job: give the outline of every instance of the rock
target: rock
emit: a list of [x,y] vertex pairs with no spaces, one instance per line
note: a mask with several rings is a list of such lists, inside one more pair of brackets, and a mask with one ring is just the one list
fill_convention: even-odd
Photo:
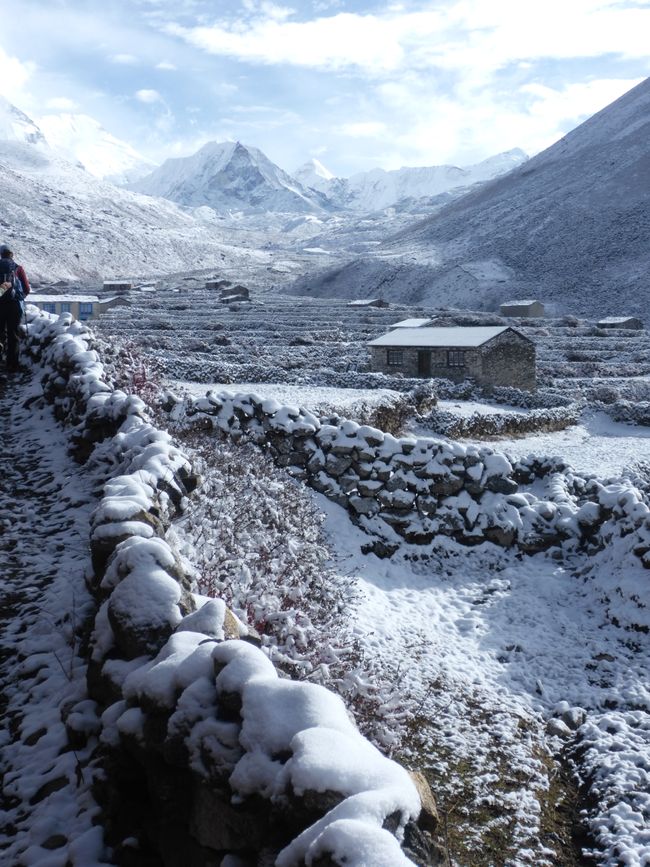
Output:
[[435,834],[439,824],[439,816],[435,799],[428,782],[423,773],[418,771],[409,771],[409,774],[418,792],[422,806],[422,809],[417,821],[418,826],[424,830]]
[[510,494],[515,494],[518,490],[518,484],[512,479],[500,476],[494,476],[489,478],[485,484],[485,488],[490,491],[495,493]]
[[587,719],[587,713],[582,707],[572,707],[562,713],[561,719],[568,728],[574,731],[581,727]]
[[373,541],[375,542],[365,544],[361,546],[361,552],[364,554],[374,554],[381,559],[389,558],[399,550],[399,544],[392,544],[379,540]]
[[375,515],[380,509],[380,505],[374,498],[368,497],[352,496],[349,501],[349,505],[352,510],[358,514],[369,515]]
[[192,597],[183,591],[179,584],[163,570],[145,571],[136,571],[127,576],[113,591],[108,603],[108,619],[115,637],[115,642],[126,658],[131,659],[144,655],[155,656],[187,613],[195,609]]
[[244,807],[232,807],[228,801],[228,796],[215,791],[211,788],[198,784],[195,789],[189,827],[190,833],[201,845],[217,851],[253,851],[259,849],[269,834],[268,823],[268,811],[250,811]]
[[570,728],[560,719],[553,718],[548,721],[546,728],[547,735],[565,738],[570,737],[572,733]]

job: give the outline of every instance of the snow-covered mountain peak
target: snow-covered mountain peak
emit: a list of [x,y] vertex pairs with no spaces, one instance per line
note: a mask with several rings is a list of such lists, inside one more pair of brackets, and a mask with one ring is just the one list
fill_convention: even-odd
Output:
[[47,115],[40,118],[39,122],[49,144],[63,156],[72,161],[80,163],[91,175],[121,184],[136,180],[153,170],[154,164],[141,155],[129,144],[117,138],[105,129],[98,121],[86,114],[76,114],[65,113],[56,115]]
[[130,187],[135,190],[150,195],[165,197],[181,205],[197,207],[207,205],[217,211],[242,211],[252,213],[269,212],[310,212],[322,210],[325,203],[317,192],[308,190],[269,159],[259,149],[237,142],[208,142],[192,156],[167,160],[160,168]]
[[330,182],[335,179],[335,175],[324,166],[318,159],[312,158],[299,167],[293,174],[293,177],[299,181],[303,186],[318,190],[326,194],[330,186]]
[[7,101],[4,97],[0,96],[0,140],[5,141],[33,144],[45,146],[47,143],[42,131],[30,118],[19,109]]

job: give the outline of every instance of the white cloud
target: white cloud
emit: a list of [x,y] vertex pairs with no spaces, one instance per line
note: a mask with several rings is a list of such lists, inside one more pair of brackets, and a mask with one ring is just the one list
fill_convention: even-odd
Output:
[[4,49],[0,46],[0,94],[11,102],[20,102],[26,99],[26,86],[36,69],[35,64],[29,62],[25,63],[17,58],[6,53]]
[[135,65],[139,62],[137,57],[131,54],[123,53],[119,53],[110,56],[110,61],[116,64],[123,65]]
[[372,121],[366,121],[364,122],[351,122],[340,125],[336,130],[340,135],[356,138],[373,138],[381,136],[386,133],[387,129],[386,125],[382,122]]
[[73,100],[66,97],[55,97],[47,100],[46,104],[46,108],[51,110],[68,112],[78,109],[78,104]]
[[135,92],[135,98],[139,101],[146,104],[154,104],[160,102],[164,102],[159,92],[153,89],[141,89]]
[[157,64],[155,68],[161,70],[169,71],[173,71],[177,70],[177,66],[170,62],[166,61],[162,61]]
[[647,34],[650,30],[650,8],[612,0],[548,0],[543,4],[523,3],[519,0],[457,0],[445,5],[430,3],[418,11],[405,11],[400,5],[372,15],[345,12],[304,21],[291,21],[290,10],[271,4],[248,2],[250,16],[246,19],[221,20],[211,26],[183,27],[170,24],[166,30],[209,52],[253,62],[331,69],[359,68],[375,75],[398,70],[436,67],[461,72],[471,70],[492,71],[516,62],[547,58],[594,57],[611,53],[626,57],[643,58],[647,56]]

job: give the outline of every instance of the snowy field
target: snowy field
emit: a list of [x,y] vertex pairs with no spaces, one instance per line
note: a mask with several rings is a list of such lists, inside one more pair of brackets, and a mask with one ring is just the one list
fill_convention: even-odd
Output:
[[[533,454],[544,456],[559,456],[572,465],[579,474],[595,474],[602,478],[621,476],[621,472],[639,462],[650,460],[650,428],[613,422],[604,412],[584,414],[581,424],[559,431],[543,433],[512,439],[492,440],[487,444],[517,458]],[[465,442],[486,445],[485,441],[471,440],[461,440]]]
[[303,407],[312,411],[317,410],[327,412],[335,411],[343,412],[360,404],[373,405],[377,404],[387,397],[398,397],[400,393],[387,389],[363,389],[289,385],[277,383],[202,383],[172,381],[169,386],[173,389],[188,394],[193,397],[204,396],[207,391],[254,394],[264,398],[272,398],[284,405]]
[[544,554],[525,557],[483,545],[469,550],[445,544],[428,561],[406,545],[399,556],[383,560],[359,552],[367,537],[350,523],[340,508],[314,494],[327,517],[325,529],[337,569],[355,580],[362,596],[356,612],[356,630],[369,654],[392,683],[384,708],[388,721],[414,713],[418,721],[409,747],[426,768],[445,822],[449,821],[449,854],[461,864],[555,865],[587,863],[577,851],[572,862],[570,834],[558,826],[557,812],[570,815],[576,794],[557,785],[562,772],[559,760],[565,742],[586,719],[591,762],[606,805],[592,825],[601,849],[596,864],[650,864],[650,836],[647,825],[650,744],[643,710],[650,707],[647,683],[648,636],[631,637],[608,621],[598,591],[575,576],[570,563],[558,563]]
[[[585,414],[580,424],[563,430],[512,438],[484,440],[461,438],[461,442],[488,446],[517,458],[525,457],[532,454],[543,456],[559,456],[570,464],[580,474],[595,474],[602,478],[617,477],[626,469],[641,461],[650,460],[650,428],[614,422],[603,412]],[[283,405],[301,406],[313,411],[345,413],[362,404],[369,406],[379,403],[386,398],[397,397],[399,393],[388,389],[351,389],[264,383],[213,383],[171,382],[171,388],[195,397],[204,395],[208,390],[259,394],[259,396],[273,398]],[[475,413],[513,415],[525,415],[527,410],[512,406],[473,401],[458,401],[440,400],[438,408],[462,417],[470,417]],[[417,436],[428,436],[428,431],[418,426]]]

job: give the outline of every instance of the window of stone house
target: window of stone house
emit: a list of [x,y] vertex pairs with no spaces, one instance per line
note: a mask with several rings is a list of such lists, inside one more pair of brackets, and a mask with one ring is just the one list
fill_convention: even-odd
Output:
[[71,311],[71,303],[69,302],[61,302],[60,306],[61,310],[61,313],[70,313]]
[[461,350],[447,350],[447,367],[465,367],[465,351]]
[[56,313],[56,304],[54,303],[46,302],[42,304],[42,308],[44,312],[46,312],[54,314]]
[[93,312],[93,302],[79,302],[79,319],[81,320],[86,319],[92,316]]
[[387,352],[387,364],[390,366],[401,366],[403,363],[403,350],[393,350],[389,349]]

